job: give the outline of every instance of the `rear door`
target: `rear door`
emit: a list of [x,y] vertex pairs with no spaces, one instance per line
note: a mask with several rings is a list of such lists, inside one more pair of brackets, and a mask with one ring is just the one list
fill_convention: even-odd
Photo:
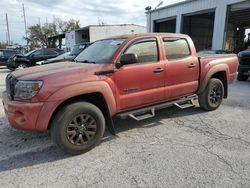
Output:
[[199,62],[195,52],[192,52],[188,42],[185,38],[181,38],[165,37],[163,40],[165,51],[165,55],[166,59],[165,61],[166,65],[165,78],[166,86],[165,91],[165,95],[166,99],[171,99],[180,97],[195,93],[198,89],[199,67]]
[[158,42],[156,38],[146,38],[137,40],[127,47],[124,53],[132,53],[136,54],[138,58],[138,62],[134,64],[125,65],[120,68],[115,72],[114,77],[118,92],[117,93],[118,108],[122,111],[127,110],[133,108],[138,108],[141,106],[159,102],[164,99],[164,62],[160,61],[159,58]]

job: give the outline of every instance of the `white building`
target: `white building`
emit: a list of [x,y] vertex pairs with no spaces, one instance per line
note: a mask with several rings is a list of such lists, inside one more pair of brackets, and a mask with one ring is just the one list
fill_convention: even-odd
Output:
[[119,25],[91,25],[72,31],[65,34],[65,45],[68,52],[76,44],[84,42],[93,42],[97,40],[106,38],[114,36],[127,34],[138,33],[145,33],[146,31],[146,27],[138,25],[130,24],[121,24]]
[[213,50],[226,49],[236,51],[243,48],[245,31],[246,29],[250,28],[250,0],[186,0],[186,1],[167,6],[153,10],[147,11],[147,32],[172,32],[189,34],[193,39],[198,49],[199,50],[212,48]]

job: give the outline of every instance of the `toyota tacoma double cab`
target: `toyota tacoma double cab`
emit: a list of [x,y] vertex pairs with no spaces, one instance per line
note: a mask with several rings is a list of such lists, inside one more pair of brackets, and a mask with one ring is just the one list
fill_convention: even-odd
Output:
[[238,59],[235,54],[217,55],[198,57],[193,42],[189,36],[180,34],[160,33],[148,33],[146,34],[136,34],[114,37],[96,41],[77,56],[74,62],[57,63],[38,67],[33,67],[13,72],[6,77],[6,89],[3,93],[3,103],[6,115],[12,127],[17,129],[41,131],[50,131],[52,139],[57,145],[70,154],[79,154],[90,150],[100,142],[106,127],[112,134],[116,134],[113,122],[113,117],[130,117],[136,120],[141,120],[155,116],[156,109],[161,109],[175,105],[180,108],[193,107],[198,101],[200,107],[208,111],[218,109],[223,99],[228,97],[228,84],[234,82],[238,65]]

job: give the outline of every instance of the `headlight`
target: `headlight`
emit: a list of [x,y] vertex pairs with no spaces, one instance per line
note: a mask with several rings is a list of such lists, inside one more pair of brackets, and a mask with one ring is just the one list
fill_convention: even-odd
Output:
[[41,81],[18,81],[15,86],[14,95],[14,97],[22,99],[29,99],[33,97],[38,93],[42,86],[43,82]]

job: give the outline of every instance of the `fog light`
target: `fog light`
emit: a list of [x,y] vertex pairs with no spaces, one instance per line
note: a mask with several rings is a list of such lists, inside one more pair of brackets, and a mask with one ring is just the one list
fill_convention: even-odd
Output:
[[23,113],[18,111],[16,111],[15,114],[15,122],[19,125],[23,125],[25,122],[26,121]]

